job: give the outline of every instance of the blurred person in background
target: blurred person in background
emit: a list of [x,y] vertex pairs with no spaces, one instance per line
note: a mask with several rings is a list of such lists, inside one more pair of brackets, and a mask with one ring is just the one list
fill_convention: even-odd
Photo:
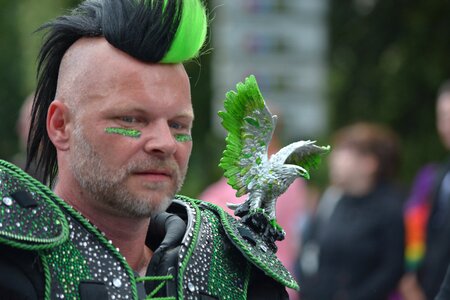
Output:
[[298,275],[301,288],[300,295],[302,300],[386,300],[395,289],[403,271],[404,233],[402,214],[402,195],[392,182],[399,164],[399,143],[395,134],[388,129],[374,124],[358,123],[341,129],[334,135],[329,162],[330,187],[324,193],[318,205],[316,213],[311,219],[302,236],[303,240],[298,262]]
[[[294,265],[299,246],[300,240],[297,228],[301,222],[305,209],[307,194],[305,182],[303,179],[296,179],[289,187],[279,198],[276,209],[277,221],[286,232],[285,239],[277,242],[278,249],[277,256],[287,269],[293,273]],[[234,215],[234,211],[226,206],[227,203],[239,204],[245,202],[246,196],[236,197],[236,192],[227,182],[224,177],[209,186],[199,195],[199,199],[213,203],[219,206],[232,215]],[[275,111],[279,118],[268,150],[269,155],[274,154],[284,146],[280,138],[283,126],[278,109],[271,109]],[[298,299],[298,293],[291,289],[287,289],[291,300]]]
[[16,124],[16,131],[18,139],[19,146],[19,150],[12,158],[12,162],[23,169],[25,168],[26,160],[26,151],[28,136],[30,128],[31,120],[31,114],[32,106],[34,98],[34,92],[25,99],[20,109],[18,117]]
[[[25,170],[26,162],[27,142],[31,124],[31,114],[33,102],[35,95],[33,91],[28,97],[26,97],[20,109],[18,118],[16,124],[16,131],[18,139],[19,147],[19,151],[11,158],[11,162]],[[29,166],[27,173],[29,174],[43,183],[42,177],[43,175],[38,172],[35,162]]]
[[[414,300],[433,299],[437,294],[443,280],[450,261],[450,220],[449,216],[450,210],[450,161],[448,160],[440,165],[428,164],[419,171],[405,207],[406,241],[406,264],[408,272],[401,281],[400,289],[405,300]],[[442,84],[438,92],[436,104],[436,126],[442,143],[446,149],[450,151],[450,79]],[[449,297],[440,299],[450,299]]]

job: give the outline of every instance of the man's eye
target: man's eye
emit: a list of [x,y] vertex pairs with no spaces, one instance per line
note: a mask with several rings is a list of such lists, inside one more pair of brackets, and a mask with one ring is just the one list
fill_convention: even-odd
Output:
[[137,119],[134,117],[128,116],[124,116],[119,118],[121,119],[120,120],[127,123],[133,123],[137,122]]
[[182,129],[186,127],[182,125],[182,124],[174,122],[175,123],[171,123],[170,126],[171,128],[176,129]]

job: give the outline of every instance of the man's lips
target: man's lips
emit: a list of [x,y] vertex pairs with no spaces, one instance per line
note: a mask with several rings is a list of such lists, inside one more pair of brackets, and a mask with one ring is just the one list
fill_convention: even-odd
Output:
[[157,181],[167,180],[172,178],[172,172],[165,170],[147,170],[143,171],[133,172],[133,174],[144,178],[148,180]]

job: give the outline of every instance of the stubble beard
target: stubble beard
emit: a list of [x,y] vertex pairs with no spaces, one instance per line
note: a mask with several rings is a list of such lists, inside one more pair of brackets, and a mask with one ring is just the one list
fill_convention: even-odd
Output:
[[[77,126],[74,131],[74,156],[70,163],[73,174],[78,183],[85,193],[94,201],[101,205],[109,208],[113,214],[125,217],[138,218],[147,218],[166,210],[170,204],[174,196],[181,188],[186,172],[182,172],[176,163],[172,160],[153,157],[133,161],[119,169],[111,169],[104,161],[102,157],[93,147],[84,136],[81,126]],[[175,183],[174,187],[167,187],[168,183],[144,183],[143,186],[148,191],[143,195],[138,195],[129,190],[125,183],[126,179],[134,172],[152,169],[160,169],[162,168],[172,170],[172,178]],[[162,190],[167,190],[166,195],[158,196],[154,194],[160,194]],[[155,199],[160,196],[162,199]]]

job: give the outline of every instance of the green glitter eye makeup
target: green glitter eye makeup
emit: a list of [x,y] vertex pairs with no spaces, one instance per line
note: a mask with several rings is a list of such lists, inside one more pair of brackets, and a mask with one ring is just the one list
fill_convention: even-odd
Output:
[[118,134],[123,136],[135,138],[139,138],[141,136],[141,132],[139,130],[123,128],[109,127],[105,129],[105,132],[111,134]]
[[[128,137],[135,138],[140,138],[141,136],[141,131],[133,129],[121,128],[113,127],[109,127],[105,129],[105,132],[109,134],[117,134]],[[174,137],[177,142],[188,142],[192,141],[192,136],[188,134],[176,134]]]
[[175,136],[175,140],[178,142],[187,142],[192,141],[192,136],[188,134],[176,134]]

